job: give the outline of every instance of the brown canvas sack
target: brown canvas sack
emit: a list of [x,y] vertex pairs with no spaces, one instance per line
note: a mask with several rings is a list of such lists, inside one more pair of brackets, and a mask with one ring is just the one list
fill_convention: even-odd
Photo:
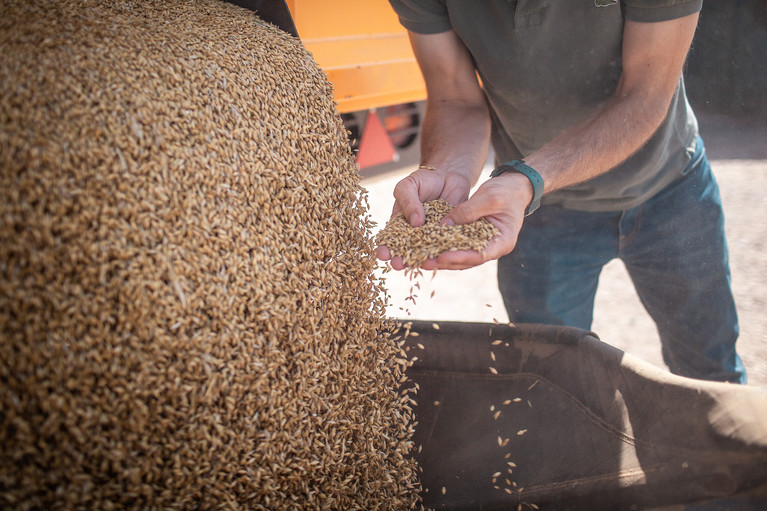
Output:
[[[418,460],[423,470],[424,504],[437,509],[521,509],[562,510],[641,509],[675,506],[667,509],[712,509],[745,510],[767,509],[767,389],[695,380],[676,376],[601,342],[593,333],[566,327],[464,323],[440,323],[438,331],[431,322],[415,322],[406,343],[410,357],[418,357],[407,374],[418,385],[415,442]],[[709,506],[684,508],[689,504],[709,502]]]

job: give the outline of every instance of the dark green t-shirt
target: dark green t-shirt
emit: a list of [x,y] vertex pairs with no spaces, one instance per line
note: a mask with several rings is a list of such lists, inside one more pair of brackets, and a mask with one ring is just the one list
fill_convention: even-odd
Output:
[[[471,53],[492,111],[493,122],[492,143],[499,162],[521,158],[545,144],[566,128],[583,119],[613,96],[621,73],[621,51],[624,20],[655,22],[682,17],[699,11],[703,0],[477,0],[390,0],[403,26],[412,32],[428,34],[454,30]],[[547,194],[541,203],[589,211],[615,211],[634,207],[655,194],[681,174],[691,157],[697,135],[697,122],[686,97],[681,76],[667,116],[654,135],[640,150],[619,166],[589,181]]]

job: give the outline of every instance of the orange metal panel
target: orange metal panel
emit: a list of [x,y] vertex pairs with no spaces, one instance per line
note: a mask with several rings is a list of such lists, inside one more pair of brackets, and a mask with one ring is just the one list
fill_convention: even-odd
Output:
[[302,40],[368,34],[375,34],[399,32],[404,32],[395,14],[387,0],[286,0]]
[[349,112],[426,99],[424,83],[411,49],[405,29],[400,25],[396,15],[386,0],[287,0],[300,37],[306,48],[311,51],[317,63],[327,74],[335,90],[335,97],[340,113]]
[[404,62],[373,66],[361,69],[350,68],[336,69],[327,72],[329,79],[334,85],[335,100],[339,103],[339,112],[350,112],[402,103],[419,101],[425,98],[425,93],[419,69],[415,63]]
[[387,33],[381,34],[354,36],[349,36],[341,38],[327,38],[304,41],[304,43],[324,70],[346,67],[351,67],[355,64],[370,66],[382,65],[394,61],[399,61],[415,62],[410,43],[405,33]]

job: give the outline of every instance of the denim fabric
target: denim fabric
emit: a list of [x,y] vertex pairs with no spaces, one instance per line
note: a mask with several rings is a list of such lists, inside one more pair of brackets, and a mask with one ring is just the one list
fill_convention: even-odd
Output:
[[693,378],[746,383],[745,369],[735,350],[739,329],[732,293],[720,195],[700,138],[695,153],[680,178],[640,206],[625,211],[596,213],[544,206],[527,218],[514,251],[498,261],[499,287],[510,318],[514,322],[566,325],[590,329],[595,295],[602,266],[617,257],[623,261],[645,308],[656,323],[661,340],[664,360],[673,373]]

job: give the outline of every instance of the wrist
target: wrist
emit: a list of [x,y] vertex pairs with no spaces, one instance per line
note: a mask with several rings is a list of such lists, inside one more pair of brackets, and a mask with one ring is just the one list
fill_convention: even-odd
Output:
[[528,208],[532,201],[534,196],[534,191],[530,180],[525,176],[521,174],[512,172],[507,172],[492,179],[491,182],[496,182],[502,187],[504,200],[515,207],[523,216],[527,216]]
[[525,217],[531,214],[540,206],[540,202],[544,189],[544,183],[542,178],[538,172],[523,161],[525,160],[513,160],[501,165],[492,171],[491,178],[496,178],[505,174],[516,177],[518,181],[520,177],[525,178],[528,184],[525,188],[529,197],[529,202],[525,202]]

